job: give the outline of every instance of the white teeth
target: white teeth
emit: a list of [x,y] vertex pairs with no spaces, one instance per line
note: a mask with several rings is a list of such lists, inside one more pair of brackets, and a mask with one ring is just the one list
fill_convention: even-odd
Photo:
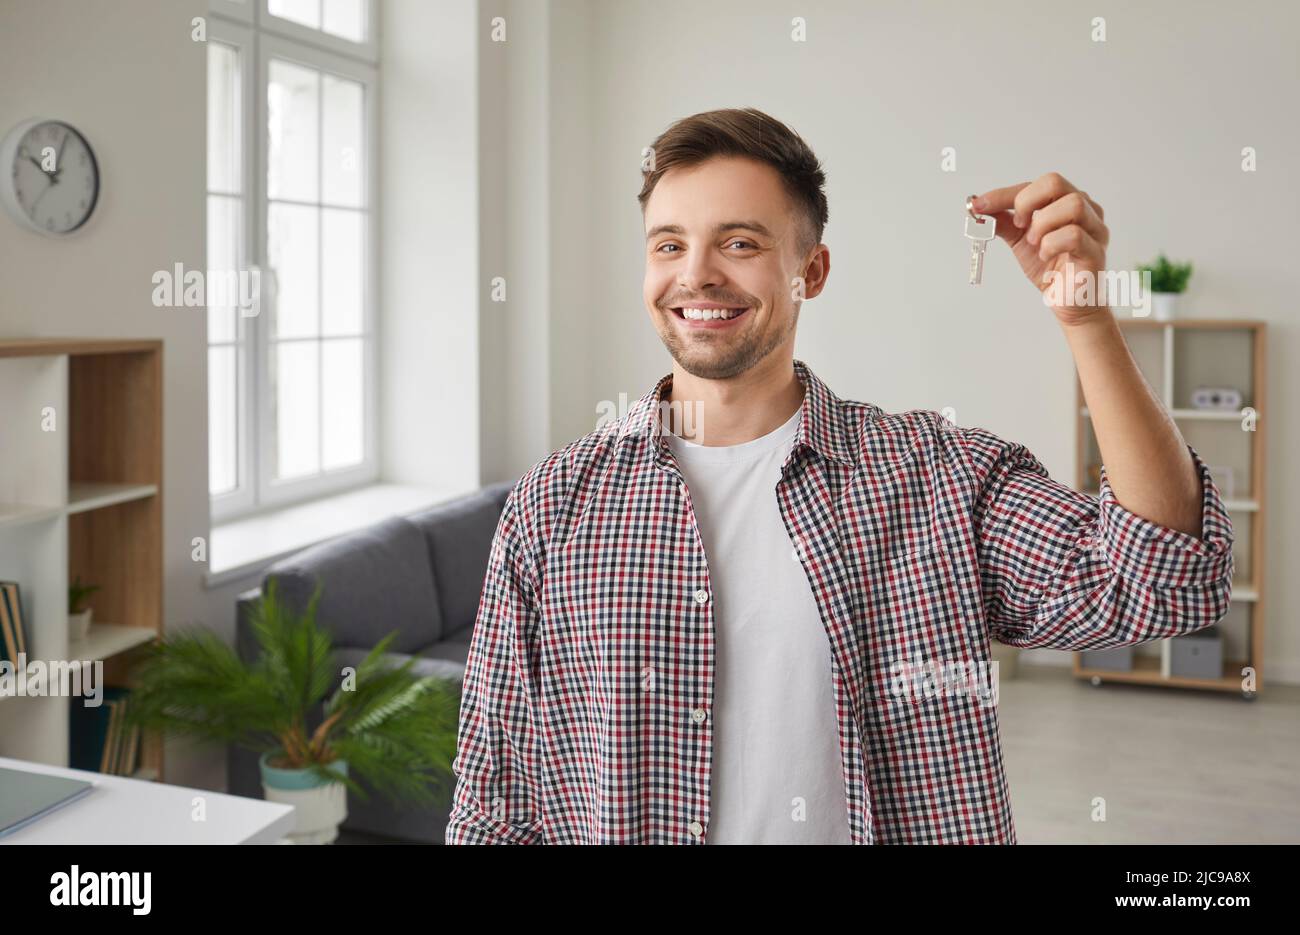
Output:
[[693,320],[730,319],[742,313],[745,309],[713,309],[683,308],[682,313],[684,318]]

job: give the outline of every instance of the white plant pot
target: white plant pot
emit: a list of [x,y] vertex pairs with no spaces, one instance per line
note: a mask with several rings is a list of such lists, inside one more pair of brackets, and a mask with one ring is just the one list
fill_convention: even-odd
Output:
[[1179,293],[1153,292],[1151,296],[1153,319],[1157,321],[1172,321],[1176,317]]
[[[269,766],[269,753],[260,758],[265,800],[294,806],[295,829],[287,836],[287,843],[300,844],[328,844],[337,840],[339,824],[347,817],[347,786],[341,782],[323,782],[306,770],[283,769]],[[330,765],[346,775],[347,765],[340,761]]]
[[89,608],[81,612],[68,615],[69,641],[76,642],[83,640],[87,637],[92,620],[93,608]]

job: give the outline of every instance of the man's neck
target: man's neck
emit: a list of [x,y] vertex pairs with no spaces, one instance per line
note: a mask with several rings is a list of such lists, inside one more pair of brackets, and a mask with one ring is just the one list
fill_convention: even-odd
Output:
[[[748,442],[774,431],[791,418],[801,405],[805,390],[794,370],[792,357],[774,354],[738,376],[724,380],[713,380],[696,377],[686,372],[674,360],[672,385],[666,401],[674,409],[689,410],[694,416],[695,437],[687,436],[691,441],[708,446],[728,446]],[[679,434],[683,434],[676,426],[666,426]]]

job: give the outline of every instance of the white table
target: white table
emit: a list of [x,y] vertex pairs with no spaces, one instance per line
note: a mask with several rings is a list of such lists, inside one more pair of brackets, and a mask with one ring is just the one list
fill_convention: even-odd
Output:
[[[96,786],[81,797],[17,831],[0,838],[0,846],[11,844],[240,844],[279,843],[294,827],[293,807],[289,805],[101,773],[59,767],[0,757],[0,767],[92,781]],[[194,821],[195,796],[205,799],[206,821]]]

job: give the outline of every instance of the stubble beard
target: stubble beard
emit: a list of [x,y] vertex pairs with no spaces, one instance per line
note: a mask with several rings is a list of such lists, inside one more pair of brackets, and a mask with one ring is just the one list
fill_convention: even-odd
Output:
[[683,340],[678,332],[669,323],[659,328],[660,337],[675,362],[686,372],[700,379],[720,380],[732,378],[744,373],[761,361],[790,336],[796,327],[798,312],[797,306],[790,317],[788,326],[784,329],[759,333],[748,332],[729,341]]

